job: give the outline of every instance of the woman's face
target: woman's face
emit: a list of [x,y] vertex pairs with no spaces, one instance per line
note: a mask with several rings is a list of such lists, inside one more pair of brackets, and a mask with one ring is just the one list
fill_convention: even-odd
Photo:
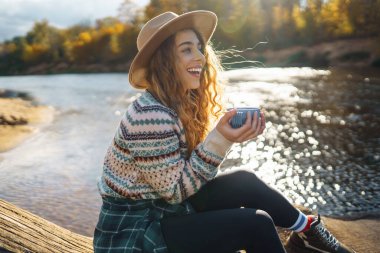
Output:
[[184,30],[176,33],[175,38],[175,45],[176,67],[181,83],[187,89],[197,89],[200,85],[200,80],[202,69],[205,63],[205,58],[202,51],[203,51],[201,42],[199,40],[196,34],[193,30]]

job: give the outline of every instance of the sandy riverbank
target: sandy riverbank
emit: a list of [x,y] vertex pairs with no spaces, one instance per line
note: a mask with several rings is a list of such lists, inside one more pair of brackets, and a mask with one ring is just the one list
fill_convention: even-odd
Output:
[[47,106],[39,106],[35,105],[30,101],[24,100],[20,98],[0,98],[0,152],[3,152],[13,148],[38,131],[40,127],[52,121],[54,113],[54,108]]

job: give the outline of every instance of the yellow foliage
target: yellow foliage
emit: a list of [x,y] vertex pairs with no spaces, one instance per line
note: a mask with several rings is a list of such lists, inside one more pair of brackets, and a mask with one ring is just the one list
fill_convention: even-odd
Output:
[[326,3],[323,7],[320,15],[322,19],[324,24],[326,25],[327,31],[337,36],[342,35],[348,35],[353,32],[353,28],[348,15],[348,7],[350,3],[350,0],[331,0]]
[[27,62],[33,61],[39,58],[41,55],[49,50],[49,47],[45,45],[41,44],[37,44],[35,43],[30,45],[28,44],[25,45],[22,56],[22,59]]
[[292,17],[297,29],[300,30],[304,29],[306,26],[306,21],[302,14],[301,10],[299,6],[294,6],[292,12]]
[[91,30],[90,32],[91,38],[92,36],[93,41],[98,39],[100,35],[99,36],[99,31],[95,30]]
[[65,41],[64,45],[66,50],[69,51],[73,49],[75,47],[81,47],[87,44],[93,43],[97,36],[97,32],[96,31],[88,30],[90,31],[82,32],[80,33],[76,39],[72,41],[68,40]]
[[5,45],[4,50],[7,54],[10,54],[16,51],[17,49],[17,45],[14,43],[10,43]]
[[116,54],[120,51],[120,47],[119,43],[118,38],[116,35],[112,35],[110,39],[110,49],[112,53]]
[[320,1],[311,0],[307,0],[308,11],[310,12],[313,17],[313,21],[315,24],[315,25],[319,26],[321,22],[321,20],[323,20],[323,17],[322,19],[320,13],[321,11],[321,5],[319,3]]
[[72,50],[74,46],[74,43],[72,41],[68,40],[66,40],[63,44],[65,55],[71,62],[72,60],[73,62],[74,58]]
[[66,40],[64,43],[64,47],[70,49],[73,47],[73,42],[69,40]]
[[115,32],[118,34],[120,34],[124,32],[125,28],[126,27],[122,24],[120,23],[116,23],[118,24],[115,24]]
[[103,35],[107,35],[120,34],[124,32],[125,28],[124,24],[121,23],[117,23],[111,26],[103,27],[102,27],[99,32]]
[[[179,14],[189,10],[202,8],[213,10],[219,16],[219,25],[215,34],[217,40],[222,42],[221,47],[235,45],[244,47],[263,40],[268,34],[281,43],[286,42],[290,44],[330,40],[345,37],[351,34],[355,37],[368,36],[379,36],[380,19],[378,14],[380,10],[380,0],[363,1],[359,0],[315,0],[293,1],[237,0],[222,1],[214,0],[199,0],[194,1],[176,0],[151,0],[143,11],[144,15],[134,21],[127,24],[114,17],[110,17],[98,20],[96,26],[76,25],[67,29],[58,29],[49,25],[47,21],[37,22],[25,38],[0,43],[0,57],[13,57],[26,62],[36,63],[59,59],[82,63],[108,61],[115,59],[132,57],[135,50],[135,39],[143,21],[165,11],[173,11]],[[123,0],[128,3],[133,1]]]
[[145,11],[145,15],[147,19],[149,19],[157,15],[166,11],[171,11],[180,14],[180,13],[184,13],[187,9],[188,2],[192,2],[191,1],[187,1],[169,0],[158,0],[154,1],[150,1],[150,3],[146,6]]
[[113,27],[105,27],[101,29],[101,33],[105,35],[110,35],[114,34],[115,31]]
[[288,23],[290,19],[290,15],[288,9],[284,8],[280,5],[277,5],[272,8],[273,18],[272,25],[272,29],[275,31],[276,31],[282,28],[283,25]]
[[180,13],[184,12],[183,5],[182,1],[174,0],[159,0],[159,3],[160,1],[162,11],[172,11],[176,13]]
[[90,33],[88,32],[83,32],[79,34],[79,40],[83,42],[83,43],[87,43],[91,42],[92,39]]

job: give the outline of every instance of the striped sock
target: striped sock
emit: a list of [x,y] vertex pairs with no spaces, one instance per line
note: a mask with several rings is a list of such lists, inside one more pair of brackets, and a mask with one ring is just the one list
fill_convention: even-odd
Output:
[[288,229],[292,230],[296,232],[303,232],[304,230],[306,231],[309,227],[310,229],[310,225],[313,220],[313,217],[310,221],[309,217],[304,214],[300,211],[299,210],[299,215],[295,223],[290,227]]
[[307,220],[308,218],[307,223],[305,227],[301,232],[304,232],[309,230],[311,226],[311,223],[314,221],[316,217],[313,215],[308,215],[307,218]]

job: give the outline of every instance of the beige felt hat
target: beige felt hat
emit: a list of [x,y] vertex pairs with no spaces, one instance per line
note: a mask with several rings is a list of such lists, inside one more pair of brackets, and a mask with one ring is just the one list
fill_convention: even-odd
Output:
[[202,36],[205,42],[208,42],[214,32],[217,22],[217,17],[213,12],[202,10],[198,10],[196,11],[188,12],[181,15],[178,15],[172,12],[166,12],[153,18],[143,26],[137,38],[137,44],[138,52],[133,61],[130,67],[129,74],[129,81],[132,86],[139,89],[143,89],[147,87],[146,74],[146,70],[149,60],[157,48],[170,36],[176,32],[185,29],[194,29]]

